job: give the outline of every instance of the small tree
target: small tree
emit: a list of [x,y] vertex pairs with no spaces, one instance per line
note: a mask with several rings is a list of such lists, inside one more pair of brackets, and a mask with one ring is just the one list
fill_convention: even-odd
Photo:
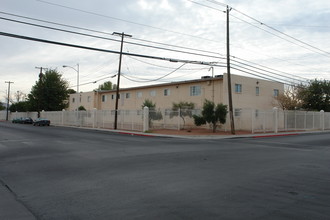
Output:
[[111,90],[116,89],[116,85],[114,83],[113,85],[111,81],[107,81],[107,82],[102,83],[104,84],[99,85],[98,90]]
[[324,80],[320,80],[314,79],[316,80],[311,80],[308,85],[303,87],[299,92],[299,97],[302,101],[302,108],[308,110],[316,110],[318,111],[323,110],[327,112],[330,111],[330,81]]
[[0,102],[0,111],[3,110],[7,109],[6,108],[4,103]]
[[67,100],[68,96],[68,82],[64,79],[63,79],[61,74],[56,70],[49,69],[44,73],[46,74],[42,74],[40,78],[32,88],[30,93],[28,96],[28,100],[31,111],[37,111],[39,116],[41,110],[50,111],[60,111],[68,106]]
[[152,121],[153,120],[160,120],[164,117],[162,117],[162,113],[158,110],[157,112],[156,109],[156,103],[153,103],[151,100],[147,99],[146,99],[142,105],[142,110],[144,107],[148,107],[149,109],[149,127],[151,127]]
[[228,112],[227,110],[227,106],[222,104],[219,104],[215,106],[214,102],[208,101],[210,100],[205,100],[203,107],[202,114],[201,116],[194,115],[193,117],[195,122],[195,125],[200,126],[204,124],[208,123],[212,124],[213,132],[215,132],[217,127],[218,123],[224,124],[226,121],[226,116]]
[[17,102],[12,104],[9,109],[12,112],[25,112],[29,111],[29,102],[25,101],[20,101],[22,102]]
[[286,89],[283,94],[281,94],[277,97],[275,99],[278,105],[284,110],[293,110],[301,108],[302,104],[302,102],[299,98],[299,93],[301,90],[301,88],[296,86],[291,86]]
[[79,106],[78,109],[78,111],[86,111],[85,107],[83,106]]
[[177,103],[173,103],[172,110],[172,112],[170,114],[170,118],[173,118],[174,116],[178,116],[179,113],[179,117],[181,117],[183,121],[183,128],[184,130],[185,122],[185,117],[192,117],[192,111],[195,107],[195,104],[191,102],[181,102]]

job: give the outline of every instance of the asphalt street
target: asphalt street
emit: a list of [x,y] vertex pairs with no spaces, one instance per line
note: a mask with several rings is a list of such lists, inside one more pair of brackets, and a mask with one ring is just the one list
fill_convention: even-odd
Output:
[[190,139],[136,136],[103,131],[58,127],[36,127],[29,125],[15,124],[0,122],[0,219],[172,219],[297,219],[301,220],[329,219],[330,213],[330,133],[303,134],[291,136],[260,138],[212,139]]

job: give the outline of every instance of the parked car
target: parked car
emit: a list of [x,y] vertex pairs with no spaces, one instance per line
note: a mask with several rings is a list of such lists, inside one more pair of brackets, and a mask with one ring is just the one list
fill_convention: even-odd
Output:
[[50,120],[41,118],[37,118],[33,123],[33,126],[49,126],[50,124]]
[[19,118],[14,118],[12,121],[12,123],[22,123],[20,122],[24,119],[21,117]]
[[33,124],[33,119],[29,117],[27,118],[23,118],[20,122],[20,123],[25,124]]

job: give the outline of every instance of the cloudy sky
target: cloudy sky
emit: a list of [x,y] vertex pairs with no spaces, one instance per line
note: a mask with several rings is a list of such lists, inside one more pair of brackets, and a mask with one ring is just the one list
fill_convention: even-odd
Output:
[[[209,62],[216,65],[213,74],[219,75],[227,71],[223,66],[225,61],[226,47],[226,5],[230,5],[230,42],[233,67],[232,74],[267,77],[288,83],[308,79],[330,79],[330,23],[330,0],[151,0],[14,0],[0,0],[0,32],[112,51],[120,51],[120,37],[111,35],[115,31],[133,36],[125,38],[123,51],[128,53],[182,60]],[[39,71],[36,67],[57,69],[69,83],[71,88],[77,90],[77,64],[79,64],[79,77],[80,91],[91,91],[104,82],[109,80],[116,84],[116,74],[118,70],[119,55],[114,53],[94,51],[29,41],[0,35],[0,100],[4,102],[8,85],[5,81],[15,82],[11,86],[12,95],[18,91],[28,94],[38,78]],[[121,87],[128,87],[200,78],[202,76],[211,75],[210,66],[168,61],[132,56],[123,56]],[[64,64],[73,68],[62,68]]]

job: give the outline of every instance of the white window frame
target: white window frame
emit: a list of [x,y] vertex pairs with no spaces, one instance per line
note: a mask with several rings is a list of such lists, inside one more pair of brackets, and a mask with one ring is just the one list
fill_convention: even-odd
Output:
[[256,96],[259,96],[260,94],[260,87],[258,86],[256,86],[256,91],[255,89],[256,93]]
[[196,85],[194,86],[190,86],[190,96],[200,96],[201,94],[201,86],[200,85]]
[[240,117],[242,113],[242,109],[240,108],[235,108],[234,111],[234,116],[236,117]]
[[170,89],[164,89],[164,96],[170,96]]
[[235,93],[242,93],[242,84],[235,84]]
[[102,95],[101,100],[102,102],[106,102],[107,100],[107,96],[106,95]]
[[151,90],[150,92],[150,96],[153,97],[157,96],[156,95],[156,90]]

